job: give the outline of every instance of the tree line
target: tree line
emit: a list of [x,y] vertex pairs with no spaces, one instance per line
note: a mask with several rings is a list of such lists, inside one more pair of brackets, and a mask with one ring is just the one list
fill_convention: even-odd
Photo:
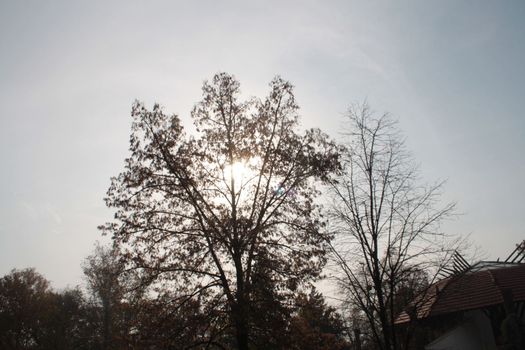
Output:
[[[14,270],[0,278],[0,348],[8,350],[51,349],[59,350],[78,349],[185,349],[223,348],[234,347],[234,338],[223,335],[220,340],[206,336],[212,327],[217,327],[221,316],[208,313],[198,301],[190,300],[181,306],[174,305],[177,298],[177,291],[164,291],[157,296],[146,295],[133,276],[125,272],[114,251],[106,247],[97,246],[93,254],[86,259],[83,266],[86,284],[84,288],[77,287],[58,291],[52,288],[49,281],[33,268]],[[306,293],[299,294],[295,300],[293,308],[275,310],[273,316],[261,314],[260,324],[272,332],[273,339],[259,339],[270,346],[272,342],[284,344],[290,349],[349,349],[343,320],[333,307],[327,305],[322,294],[313,289]]]
[[[318,129],[302,130],[292,84],[278,77],[271,81],[267,97],[241,99],[240,84],[232,75],[221,73],[204,83],[202,100],[196,104],[191,113],[196,132],[187,133],[178,115],[167,115],[157,103],[151,110],[138,101],[133,104],[129,156],[121,173],[112,178],[106,199],[106,205],[114,211],[114,220],[99,227],[103,233],[112,236],[113,246],[110,250],[99,249],[87,260],[85,271],[91,297],[86,299],[80,291],[46,292],[57,297],[66,293],[75,293],[79,311],[97,314],[91,321],[77,315],[81,323],[67,330],[92,337],[88,344],[102,348],[189,349],[409,349],[411,329],[394,328],[395,315],[408,305],[411,298],[431,282],[433,276],[427,271],[437,270],[453,247],[439,227],[440,222],[453,213],[454,205],[440,203],[442,183],[426,186],[420,183],[417,170],[394,120],[387,114],[377,116],[366,104],[349,108],[342,141],[336,141]],[[322,295],[311,288],[322,276],[323,271],[328,271],[339,287],[342,302],[339,312],[327,305]],[[38,276],[34,270],[14,271],[2,280],[25,274]],[[37,346],[33,338],[23,346]],[[32,333],[11,331],[6,335]]]

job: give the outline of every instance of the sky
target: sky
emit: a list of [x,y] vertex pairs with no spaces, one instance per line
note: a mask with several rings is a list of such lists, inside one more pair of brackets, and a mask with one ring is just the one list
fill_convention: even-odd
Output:
[[128,153],[131,103],[137,98],[149,106],[158,101],[169,113],[178,113],[186,125],[190,125],[189,111],[201,96],[201,82],[224,70],[238,77],[245,96],[266,96],[269,81],[277,74],[293,82],[304,127],[319,127],[334,137],[339,137],[349,105],[366,101],[378,113],[389,112],[399,123],[408,147],[421,167],[423,184],[446,180],[442,200],[456,202],[459,215],[442,226],[450,234],[470,234],[472,244],[480,247],[489,259],[506,258],[516,243],[524,239],[525,177],[525,119],[523,103],[525,96],[525,3],[520,1],[116,1],[0,1],[0,276],[15,268],[34,267],[58,288],[72,287],[82,282],[81,261],[93,251],[95,241],[109,242],[96,228],[113,217],[103,200],[111,178],[121,171]]

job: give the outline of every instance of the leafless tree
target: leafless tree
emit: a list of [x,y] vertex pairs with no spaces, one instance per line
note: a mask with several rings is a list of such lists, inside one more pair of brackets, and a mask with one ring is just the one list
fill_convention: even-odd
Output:
[[403,138],[398,129],[395,121],[387,114],[376,116],[366,104],[351,107],[347,116],[348,130],[346,134],[346,148],[343,158],[343,175],[331,185],[333,197],[332,218],[338,236],[331,246],[338,270],[339,280],[348,299],[362,313],[377,347],[385,350],[398,349],[399,341],[393,324],[398,310],[400,288],[406,285],[407,278],[416,271],[428,271],[429,267],[449,253],[446,236],[440,230],[440,222],[454,213],[454,203],[442,204],[440,196],[443,182],[426,187],[419,184],[418,167],[405,147]]

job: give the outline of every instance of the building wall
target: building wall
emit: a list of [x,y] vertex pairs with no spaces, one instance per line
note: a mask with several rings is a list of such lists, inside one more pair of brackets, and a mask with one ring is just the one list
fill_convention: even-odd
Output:
[[495,343],[491,324],[489,318],[480,310],[475,310],[465,313],[465,321],[429,344],[425,346],[425,350],[496,350],[497,348]]

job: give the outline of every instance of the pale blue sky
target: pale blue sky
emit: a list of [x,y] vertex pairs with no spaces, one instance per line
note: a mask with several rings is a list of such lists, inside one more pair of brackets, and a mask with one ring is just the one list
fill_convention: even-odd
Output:
[[410,149],[422,166],[424,180],[448,179],[444,198],[457,201],[461,216],[444,226],[449,233],[472,233],[472,239],[493,258],[507,255],[515,243],[525,238],[524,225],[525,171],[525,118],[523,109],[525,72],[525,3],[518,1],[219,1],[84,1],[0,1],[0,251],[0,275],[15,267],[34,266],[58,287],[80,283],[80,263],[100,237],[96,227],[112,216],[102,202],[111,176],[118,174],[127,155],[131,104],[135,97],[151,105],[155,100],[187,120],[192,104],[199,100],[202,81],[220,70],[236,74],[246,95],[265,95],[268,82],[278,73],[295,84],[305,127],[318,126],[335,136],[343,124],[342,116],[349,105],[367,99],[375,111],[388,111],[399,119]]

